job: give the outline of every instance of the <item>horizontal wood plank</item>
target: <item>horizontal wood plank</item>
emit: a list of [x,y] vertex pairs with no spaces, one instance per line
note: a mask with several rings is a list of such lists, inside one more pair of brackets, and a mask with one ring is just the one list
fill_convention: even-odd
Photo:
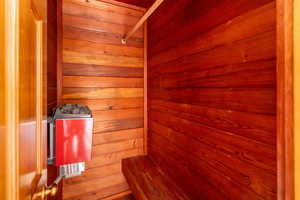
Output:
[[[145,10],[139,10],[131,8],[127,8],[125,7],[112,4],[101,1],[95,0],[89,0],[88,2],[85,0],[65,0],[65,2],[76,3],[74,4],[82,5],[89,8],[94,8],[98,10],[98,12],[102,13],[103,12],[107,12],[118,13],[122,15],[127,15],[131,16],[140,17],[143,15],[144,11]],[[83,7],[82,9],[84,9]],[[85,9],[87,9],[86,7]]]
[[113,56],[109,55],[93,54],[83,53],[72,51],[68,51],[64,50],[63,53],[63,62],[68,63],[89,64],[99,65],[110,66],[129,67],[138,68],[143,68],[143,59],[139,58],[122,56]]
[[96,111],[93,112],[94,123],[95,122],[102,121],[115,120],[119,120],[133,118],[142,118],[143,116],[143,108],[138,108],[140,109],[130,109],[114,110]]
[[70,76],[92,76],[113,77],[123,77],[142,78],[144,69],[142,68],[135,68],[127,67],[129,68],[123,67],[116,67],[96,65],[91,65],[71,63],[64,63],[63,66],[63,75]]
[[142,128],[138,128],[136,129],[130,129],[118,131],[102,133],[98,134],[97,133],[93,135],[93,145],[98,145],[115,142],[117,141],[128,140],[139,138],[143,138],[143,133],[144,129]]
[[[118,34],[100,32],[83,29],[75,28],[77,27],[68,26],[64,26],[63,29],[63,38],[65,39],[80,40],[92,42],[107,44],[122,45],[121,41],[122,39],[122,35],[116,35]],[[127,42],[127,46],[142,47],[143,47],[143,39],[141,38],[131,37]]]
[[116,10],[112,11],[112,6],[108,6],[106,7],[102,6],[101,8],[94,6],[90,6],[88,2],[72,0],[66,0],[63,6],[63,13],[70,15],[78,16],[90,19],[112,23],[129,25],[133,26],[139,20],[138,16],[129,15],[116,12],[118,11]]
[[254,113],[242,112],[231,110],[225,110],[206,107],[193,105],[189,104],[183,104],[166,101],[157,100],[149,101],[149,106],[150,110],[157,111],[164,113],[170,113],[175,116],[197,122],[208,126],[213,127],[230,132],[233,134],[235,134],[255,140],[271,145],[275,145],[276,141],[275,135],[276,125],[276,121],[275,116],[255,114]]
[[139,138],[137,139],[125,140],[113,142],[105,144],[98,145],[94,145],[92,151],[92,156],[97,156],[110,153],[123,151],[125,150],[137,148],[143,148],[143,138]]
[[115,98],[113,99],[99,99],[95,100],[91,99],[66,99],[62,101],[62,103],[81,104],[87,105],[91,110],[114,110],[127,109],[142,108],[143,106],[143,98]]
[[178,58],[184,56],[197,53],[206,50],[213,48],[217,46],[226,44],[250,37],[267,31],[274,30],[276,20],[275,19],[275,2],[270,3],[235,18],[229,22],[221,25],[190,40],[187,40],[173,48],[168,49],[159,53],[159,54],[153,56],[150,60],[151,65],[155,65],[167,62]]
[[[161,113],[154,111],[150,111],[150,119],[176,131],[180,132],[184,134],[189,137],[193,138],[214,148],[219,151],[221,151],[230,156],[235,157],[245,162],[247,162],[276,174],[276,151],[272,147],[247,138],[234,135],[229,132],[222,131],[215,128],[210,127],[165,113]],[[155,127],[151,126],[151,127],[155,132]],[[173,126],[174,123],[177,126]]]
[[102,178],[97,179],[89,181],[86,181],[78,183],[69,184],[65,184],[64,189],[63,198],[66,199],[77,196],[103,189],[104,188],[113,187],[111,186],[122,184],[126,184],[126,181],[122,174],[118,174],[120,173]]
[[[238,172],[232,171],[232,169],[223,164],[217,165],[210,165],[218,163],[210,160],[201,160],[204,158],[196,157],[194,153],[184,156],[184,152],[178,151],[180,147],[171,144],[167,147],[165,152],[161,152],[157,147],[153,146],[151,147],[151,151],[157,156],[159,164],[164,168],[170,168],[173,164],[174,168],[170,169],[170,173],[178,179],[180,176],[179,174],[187,176],[194,182],[200,183],[202,187],[207,189],[200,193],[205,196],[205,200],[211,198],[218,199],[230,199],[230,196],[242,194],[238,197],[245,200],[250,199],[264,199],[263,196],[267,199],[273,199],[275,196],[272,188],[275,184],[265,185],[263,186],[261,182],[257,186],[254,181],[259,181],[255,177],[243,176],[243,173],[239,174]],[[153,134],[153,140],[166,144],[166,140],[162,137]],[[170,160],[170,162],[163,162],[162,158],[167,154],[175,155]],[[191,196],[197,196],[197,190],[191,190]],[[182,187],[186,188],[189,185],[183,185]],[[174,174],[177,170],[181,173]],[[274,180],[274,176],[268,177]],[[264,190],[260,189],[265,186]],[[225,171],[217,171],[221,169]],[[189,159],[184,159],[186,157]],[[207,190],[208,192],[203,192]]]
[[143,78],[131,78],[111,77],[105,77],[85,76],[64,76],[63,79],[63,87],[68,87],[89,88],[138,88],[143,88]]
[[217,67],[199,70],[197,69],[187,70],[183,72],[185,73],[179,72],[164,74],[156,74],[149,82],[150,87],[173,88],[221,88],[246,87],[274,87],[276,80],[276,73],[274,69],[276,65],[276,61],[273,59],[269,59],[271,60],[266,60],[233,65],[217,66]]
[[[248,186],[260,193],[269,194],[268,196],[273,193],[272,197],[276,188],[276,176],[263,169],[259,168],[235,158],[236,157],[226,156],[223,152],[218,151],[214,148],[210,148],[208,145],[188,137],[184,137],[184,135],[177,132],[169,129],[165,129],[164,132],[156,132],[152,133],[150,138],[153,142],[150,148],[150,151],[160,152],[158,148],[162,145],[167,145],[169,142],[169,145],[166,150],[175,145],[179,148],[182,148],[184,153],[188,152],[196,158],[193,159],[201,159],[193,163],[195,164],[200,163],[204,161],[209,165],[213,167],[219,171],[224,175],[231,178],[232,181]],[[179,150],[176,154],[182,154]],[[191,168],[194,170],[198,170],[198,168]],[[167,133],[166,130],[170,130]],[[211,173],[209,170],[207,173]],[[206,176],[202,177],[206,179]],[[167,138],[168,140],[164,139]],[[161,158],[157,159],[160,160]]]
[[152,47],[149,51],[151,55],[163,50],[174,46],[177,44],[190,39],[199,35],[204,32],[206,32],[215,27],[225,23],[231,20],[236,17],[265,5],[266,4],[272,2],[272,0],[255,0],[251,1],[247,0],[242,0],[238,2],[233,2],[229,0],[216,1],[204,0],[206,1],[196,2],[189,6],[188,8],[172,19],[172,21],[159,30],[154,32],[154,35],[150,39],[150,43],[152,43]]
[[[88,19],[80,16],[75,16],[71,15],[63,14],[64,21],[64,25],[66,26],[70,26],[82,29],[99,32],[110,33],[115,34],[122,35],[126,34],[127,30],[128,32],[132,26],[130,26],[122,24],[117,24],[106,22],[104,22],[92,19]],[[142,30],[138,30],[134,35],[136,37],[142,38]]]
[[94,125],[93,130],[95,133],[99,133],[115,131],[123,130],[128,129],[142,128],[143,126],[143,118],[128,118],[130,119],[112,120],[95,122]]
[[276,102],[276,97],[274,88],[181,88],[179,89],[150,89],[151,93],[150,92],[149,98],[154,99],[158,99],[180,103],[185,103],[216,108],[225,109],[248,112],[255,113],[265,114],[269,114],[274,115],[276,111],[275,112]]
[[111,153],[103,155],[98,156],[96,157],[92,157],[92,160],[88,162],[86,166],[87,170],[94,168],[99,167],[113,163],[119,162],[123,159],[140,155],[143,153],[143,149],[141,148],[137,148],[135,149],[131,149],[123,151]]
[[[153,66],[149,61],[151,67],[150,70],[152,73],[160,70],[165,71],[171,72],[175,70],[182,71],[194,69],[203,69],[212,68],[218,66],[231,65],[257,61],[262,60],[270,59],[274,59],[276,55],[274,49],[275,48],[276,36],[275,31],[269,31],[249,38],[225,45],[217,46],[214,48],[205,51],[190,55],[181,57],[181,58],[165,63]],[[257,51],[258,48],[261,51]]]
[[183,200],[190,200],[186,195],[180,188],[175,185],[171,179],[160,171],[158,166],[155,165],[149,158],[145,156],[137,157],[127,159],[122,161],[122,166],[123,164],[122,170],[136,198],[141,199],[155,199],[176,200],[178,199]]
[[74,51],[86,53],[97,54],[110,55],[119,56],[138,57],[142,58],[143,56],[143,48],[132,47],[128,46],[122,46],[109,44],[105,44],[86,41],[80,40],[73,40],[65,39],[64,38],[63,43],[64,50],[69,51]]
[[121,98],[139,98],[143,97],[143,89],[141,88],[106,88],[102,89],[98,88],[63,88],[63,94],[62,98],[65,99],[100,99]]

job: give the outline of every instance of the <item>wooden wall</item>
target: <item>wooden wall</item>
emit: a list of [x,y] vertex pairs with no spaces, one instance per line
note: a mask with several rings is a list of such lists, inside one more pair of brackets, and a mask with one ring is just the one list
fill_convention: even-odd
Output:
[[143,30],[139,30],[126,45],[121,45],[121,38],[138,20],[143,15],[144,9],[136,10],[93,0],[88,1],[82,0],[63,0],[63,46],[62,85],[61,103],[79,103],[88,105],[92,109],[94,120],[94,129],[92,155],[92,161],[88,162],[86,166],[87,170],[82,176],[65,180],[63,187],[63,199],[101,199],[116,194],[129,191],[128,186],[121,172],[121,159],[142,154],[143,150],[143,78],[144,69]]
[[270,0],[242,0],[238,1],[222,0],[179,0],[175,2],[171,0],[166,0],[148,22],[148,31],[149,57],[148,62],[149,130],[149,154],[189,195],[193,199],[218,200],[230,199],[251,200],[269,200],[276,199],[276,65],[275,1]]

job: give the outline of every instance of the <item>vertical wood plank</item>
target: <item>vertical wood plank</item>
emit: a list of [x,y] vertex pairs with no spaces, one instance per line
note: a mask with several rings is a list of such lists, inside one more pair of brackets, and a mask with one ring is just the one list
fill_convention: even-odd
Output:
[[57,95],[58,105],[61,104],[62,98],[62,81],[63,73],[62,75],[63,59],[63,17],[62,19],[63,11],[63,1],[61,0],[56,0],[58,1],[57,6]]
[[278,176],[277,180],[278,188],[278,200],[294,200],[294,151],[293,128],[294,124],[293,107],[293,45],[293,0],[277,0],[277,76],[277,159],[277,170]]
[[148,144],[148,75],[147,77],[148,71],[148,55],[147,51],[148,47],[148,39],[147,41],[148,35],[148,29],[147,20],[144,25],[144,154],[147,154],[148,152],[147,148]]
[[[300,135],[295,133],[300,133],[300,92],[298,86],[300,86],[300,32],[300,1],[294,1],[294,101],[295,105],[294,110],[294,129],[295,155],[294,154],[295,161],[295,165],[294,169],[300,169]],[[295,170],[295,189],[294,187],[295,195],[295,199],[300,199],[300,172],[299,170]]]

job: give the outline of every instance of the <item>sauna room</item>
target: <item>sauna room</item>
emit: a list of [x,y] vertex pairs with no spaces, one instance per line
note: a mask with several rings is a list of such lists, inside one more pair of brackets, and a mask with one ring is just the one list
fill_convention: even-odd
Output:
[[[20,71],[20,103],[18,108],[25,114],[20,114],[19,163],[19,199],[48,200],[279,200],[293,200],[293,172],[291,152],[292,148],[290,106],[289,102],[291,85],[288,50],[289,46],[289,16],[285,9],[287,5],[284,0],[48,0],[47,7],[42,5],[43,0],[21,0],[20,2],[32,2],[31,7],[32,14],[25,14],[20,23],[21,27],[35,18],[36,34],[28,34],[28,29],[21,29],[20,44],[36,40],[37,67],[46,63],[45,71],[40,68],[25,68],[30,59],[25,59],[27,51],[20,51],[22,64]],[[30,143],[29,133],[36,133],[26,126],[35,126],[27,121],[35,118],[29,116],[36,116],[36,128],[38,136],[34,143]],[[39,73],[43,78],[32,79],[26,76],[32,72]],[[47,154],[29,162],[31,156],[42,155],[46,142]],[[27,94],[30,88],[35,89],[37,100]],[[38,179],[29,174],[34,169],[39,175]],[[44,129],[43,118],[48,122],[48,130]],[[44,104],[47,115],[40,109]],[[34,152],[32,145],[39,147]],[[47,45],[42,46],[45,38]],[[38,48],[47,48],[43,52]],[[44,25],[48,31],[43,32]],[[47,170],[46,178],[42,178]],[[42,61],[46,56],[47,62]],[[20,47],[25,50],[26,45]],[[32,199],[25,196],[32,195]],[[29,5],[24,3],[23,8]]]
[[[48,13],[57,13],[57,15],[48,14],[48,111],[62,104],[82,104],[88,106],[92,113],[93,118],[92,153],[91,160],[86,162],[85,171],[79,176],[63,179],[56,198],[66,200],[95,200],[122,199],[151,200],[276,200],[278,193],[277,177],[276,120],[276,4],[274,0],[157,0],[122,0],[118,1],[104,0],[64,0],[62,1],[48,1]],[[48,166],[48,179],[49,185],[57,175],[53,166]]]

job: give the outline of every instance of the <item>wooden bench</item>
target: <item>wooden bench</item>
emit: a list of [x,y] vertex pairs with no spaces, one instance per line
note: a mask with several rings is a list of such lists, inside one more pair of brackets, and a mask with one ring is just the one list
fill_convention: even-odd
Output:
[[122,170],[134,195],[137,200],[189,200],[186,194],[178,187],[176,185],[172,179],[165,174],[148,156],[139,156],[137,157],[129,158],[122,161]]

